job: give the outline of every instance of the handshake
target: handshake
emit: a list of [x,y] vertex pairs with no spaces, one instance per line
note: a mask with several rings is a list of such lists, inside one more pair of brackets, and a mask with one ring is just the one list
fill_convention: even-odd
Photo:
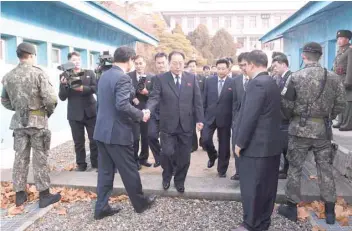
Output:
[[142,121],[145,122],[147,122],[150,118],[150,114],[151,114],[149,109],[144,109],[142,110],[143,114],[143,118]]

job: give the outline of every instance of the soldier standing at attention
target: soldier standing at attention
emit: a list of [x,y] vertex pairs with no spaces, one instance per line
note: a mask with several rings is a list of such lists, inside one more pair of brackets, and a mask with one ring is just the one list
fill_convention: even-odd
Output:
[[[319,43],[312,42],[304,45],[302,56],[305,66],[303,69],[293,73],[287,82],[281,94],[285,96],[282,102],[283,109],[290,112],[291,118],[288,132],[289,136],[287,157],[289,166],[286,189],[287,205],[281,205],[278,210],[281,215],[293,221],[297,221],[297,205],[301,200],[301,196],[300,192],[302,169],[309,150],[313,151],[315,158],[319,180],[319,184],[321,197],[325,204],[326,223],[331,224],[335,224],[335,211],[336,193],[334,180],[332,170],[332,145],[331,141],[332,137],[331,121],[343,110],[345,103],[345,93],[342,83],[339,78],[335,73],[328,71],[319,64],[319,60],[322,54],[322,48]],[[295,94],[287,94],[292,91]]]
[[49,154],[51,133],[48,129],[48,119],[53,112],[57,104],[57,99],[54,88],[49,81],[49,77],[38,67],[33,65],[36,52],[34,46],[28,43],[20,43],[17,48],[17,56],[20,60],[19,65],[5,75],[2,82],[3,86],[1,97],[1,102],[4,107],[15,112],[11,120],[10,129],[13,130],[15,157],[13,168],[13,184],[16,195],[16,206],[22,205],[27,199],[26,188],[30,159],[30,152],[32,147],[33,157],[33,161],[34,177],[36,188],[39,192],[39,207],[44,208],[51,204],[58,202],[61,198],[60,194],[50,194],[49,189],[50,184],[49,171],[47,160]]
[[335,73],[339,75],[342,82],[344,86],[346,93],[346,104],[344,112],[338,116],[338,123],[333,126],[335,128],[339,128],[340,131],[348,131],[352,130],[352,49],[349,42],[352,37],[352,32],[348,30],[339,30],[337,33],[337,41],[339,48],[337,55],[335,59],[333,69]]

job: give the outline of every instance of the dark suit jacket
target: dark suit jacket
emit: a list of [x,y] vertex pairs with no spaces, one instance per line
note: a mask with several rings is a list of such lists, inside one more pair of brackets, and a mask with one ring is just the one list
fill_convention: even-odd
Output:
[[[60,100],[64,101],[68,98],[67,111],[67,120],[82,121],[85,114],[89,118],[96,117],[96,101],[93,96],[96,92],[96,80],[94,72],[90,70],[84,70],[84,74],[81,78],[83,86],[83,92],[76,91],[72,89],[70,89],[68,85],[60,84],[59,95]],[[65,75],[63,74],[59,76],[61,80],[61,77]]]
[[242,149],[240,155],[254,157],[267,157],[281,154],[280,123],[280,92],[274,80],[265,71],[249,82],[241,106],[235,134],[235,143]]
[[100,78],[98,87],[99,95],[98,101],[99,105],[98,112],[94,134],[94,139],[107,144],[132,145],[133,141],[132,127],[135,121],[141,121],[143,117],[143,112],[130,104],[131,87],[131,78],[126,74],[117,66],[113,66],[112,68],[102,74],[101,78]]
[[[133,72],[126,73],[131,77],[133,86],[136,92],[135,95],[137,99],[138,99],[140,103],[137,105],[135,105],[136,108],[141,109],[141,110],[146,108],[146,104],[149,96],[148,95],[144,95],[140,94],[137,90],[138,81],[137,80],[137,75],[136,71],[133,71]],[[146,87],[149,92],[151,89],[151,77],[150,75],[146,75],[147,79],[146,80]],[[149,93],[150,95],[150,92]]]
[[199,87],[201,92],[202,97],[204,93],[205,80],[206,80],[205,76],[201,75],[198,75],[197,73],[196,78],[198,82]]
[[[157,120],[160,120],[160,105],[158,104],[155,108],[153,112],[151,112],[151,116]],[[157,75],[153,76],[151,78],[151,91],[153,91],[156,78],[157,78]],[[151,95],[151,92],[150,93]]]
[[233,95],[232,118],[233,122],[232,126],[235,126],[236,122],[236,119],[240,109],[243,96],[245,91],[244,92],[243,81],[243,75],[236,76],[238,77],[233,78]]
[[224,83],[223,82],[223,87],[219,98],[218,93],[218,77],[211,77],[206,79],[205,83],[203,99],[204,112],[205,116],[205,123],[209,125],[213,124],[215,120],[217,127],[231,127],[232,119],[233,92],[233,79],[228,77],[226,79]]
[[153,90],[147,104],[147,108],[152,112],[160,102],[160,131],[167,133],[175,133],[180,122],[184,132],[192,132],[196,122],[203,122],[204,118],[202,100],[200,90],[198,84],[194,75],[186,72],[182,73],[180,92],[177,88],[172,75],[170,71],[156,77]]

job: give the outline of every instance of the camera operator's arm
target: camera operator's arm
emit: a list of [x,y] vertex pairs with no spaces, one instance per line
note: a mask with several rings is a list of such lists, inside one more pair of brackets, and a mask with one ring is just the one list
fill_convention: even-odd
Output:
[[60,81],[59,96],[60,100],[64,101],[68,98],[69,92],[70,91],[69,87],[67,83],[67,79],[64,73],[60,75]]
[[95,94],[96,92],[97,85],[96,81],[96,77],[94,72],[90,70],[89,70],[87,71],[86,72],[86,76],[90,76],[90,82],[89,86],[83,85],[82,94],[86,96],[86,95]]

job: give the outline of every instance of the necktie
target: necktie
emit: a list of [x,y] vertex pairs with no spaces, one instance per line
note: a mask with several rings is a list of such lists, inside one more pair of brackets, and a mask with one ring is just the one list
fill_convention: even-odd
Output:
[[180,89],[180,80],[179,82],[180,78],[177,74],[176,79],[176,86],[179,91]]
[[244,88],[245,91],[246,89],[246,88],[248,84],[249,80],[247,79],[245,79]]
[[280,78],[279,84],[279,88],[282,89],[283,89],[285,83],[284,78],[284,76]]
[[220,96],[223,86],[223,84],[224,80],[219,80],[218,92],[218,96]]

